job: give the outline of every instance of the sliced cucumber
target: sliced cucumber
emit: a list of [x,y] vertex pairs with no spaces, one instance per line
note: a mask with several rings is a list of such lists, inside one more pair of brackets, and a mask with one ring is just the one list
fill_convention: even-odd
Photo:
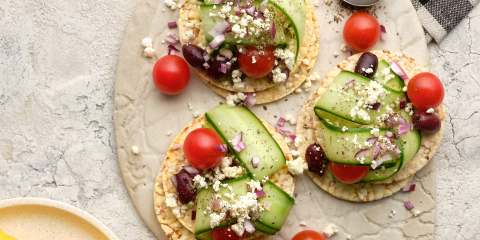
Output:
[[[227,33],[225,35],[226,39],[223,44],[239,45],[243,45],[256,46],[261,44],[266,45],[272,45],[284,47],[287,46],[287,39],[284,33],[283,24],[279,23],[278,19],[274,17],[275,24],[277,31],[274,39],[272,39],[269,31],[262,32],[259,36],[252,34],[248,35],[241,39],[235,39],[234,36]],[[209,14],[210,12],[215,14],[221,11],[221,7],[226,4],[217,4],[213,5],[201,5],[200,7],[201,9],[202,19],[205,35],[207,42],[213,41],[213,38],[208,32],[215,26],[217,22],[223,20],[222,18],[218,17],[210,17]],[[251,4],[257,7],[261,1],[256,1]],[[229,14],[235,15],[235,11],[233,7]],[[250,23],[248,28],[254,26]]]
[[393,103],[398,97],[398,100],[405,98],[405,93],[396,91],[387,87],[383,87],[390,92],[382,102],[387,103],[381,105],[378,111],[373,110],[369,110],[368,113],[370,117],[370,120],[365,120],[356,116],[354,121],[350,114],[351,109],[355,107],[360,98],[357,93],[359,91],[354,89],[356,87],[351,87],[345,90],[344,89],[345,84],[353,79],[363,90],[366,87],[362,84],[368,85],[371,80],[355,73],[347,71],[342,71],[334,80],[330,86],[316,104],[315,108],[332,114],[347,120],[364,125],[371,124],[375,121],[375,118],[386,112],[387,104]]
[[268,227],[261,223],[256,221],[252,221],[252,222],[255,227],[256,231],[269,235],[275,235],[278,231],[272,228]]
[[258,200],[259,204],[263,205],[266,200],[271,203],[270,211],[266,210],[260,213],[259,212],[260,217],[254,221],[261,223],[267,227],[275,230],[280,231],[290,212],[295,202],[295,200],[285,192],[273,183],[268,181],[263,184],[263,189],[266,195]]
[[341,126],[341,127],[345,126],[348,128],[361,128],[366,126],[368,125],[363,125],[358,123],[352,122],[337,116],[328,112],[321,110],[317,108],[318,109],[314,109],[315,113],[319,119],[324,119],[327,124],[338,127]]
[[[378,82],[384,86],[400,92],[403,91],[403,88],[405,85],[404,81],[396,74],[392,71],[394,70],[390,70],[390,73],[394,75],[395,77],[392,79],[391,79],[385,83],[384,81],[384,77],[374,78],[374,80]],[[377,74],[378,73],[379,73],[386,68],[389,68],[389,63],[384,60],[382,60],[378,62]]]
[[[262,180],[265,176],[269,176],[286,164],[286,158],[281,148],[262,123],[249,109],[243,106],[229,108],[226,104],[223,104],[205,113],[207,120],[228,146],[231,152],[235,155],[238,160],[242,162],[252,178],[256,180]],[[248,146],[240,152],[234,150],[232,145],[229,141],[241,132],[243,133],[243,140]],[[257,168],[254,168],[251,161],[254,156],[258,156],[261,160]]]
[[401,169],[400,166],[404,160],[400,159],[396,161],[394,166],[390,167],[385,167],[385,169],[382,169],[382,167],[377,167],[375,170],[371,169],[367,174],[359,183],[367,183],[379,181],[390,178],[394,175]]
[[200,240],[213,240],[212,236],[211,236],[210,232],[211,231],[200,234],[194,237],[197,239]]
[[[229,188],[225,187],[220,187],[220,190],[216,192],[212,187],[208,187],[210,188],[205,188],[199,191],[197,197],[197,204],[195,226],[195,235],[199,236],[204,233],[208,232],[212,230],[222,228],[230,225],[235,222],[222,220],[219,225],[213,229],[211,228],[210,221],[211,221],[209,213],[203,214],[210,205],[211,199],[216,197],[214,196],[219,193],[222,197],[217,200],[224,200],[230,202],[232,201],[228,198],[223,195],[230,192]],[[247,187],[247,183],[251,180],[250,176],[246,175],[239,178],[223,182],[221,184],[227,184],[232,187],[235,197],[234,199],[238,200],[241,196],[245,196],[248,192]]]
[[404,160],[400,168],[400,169],[410,162],[412,158],[416,155],[421,146],[421,135],[418,129],[414,128],[414,130],[412,131],[408,131],[408,133],[404,136],[399,138],[399,140],[402,144],[403,148],[402,152],[404,156]]

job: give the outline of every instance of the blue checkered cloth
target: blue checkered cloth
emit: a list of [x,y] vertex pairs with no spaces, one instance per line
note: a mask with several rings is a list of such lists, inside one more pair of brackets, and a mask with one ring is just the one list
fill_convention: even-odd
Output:
[[427,43],[433,39],[438,43],[467,15],[480,0],[411,0],[412,3],[420,19],[425,31]]

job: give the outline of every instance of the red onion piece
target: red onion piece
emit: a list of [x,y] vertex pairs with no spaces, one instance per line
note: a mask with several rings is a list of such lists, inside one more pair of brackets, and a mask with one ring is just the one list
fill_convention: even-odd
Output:
[[387,161],[392,159],[391,155],[388,153],[386,153],[380,157],[376,162],[376,163],[371,165],[372,170],[373,169],[376,169],[378,166]]
[[227,144],[223,144],[215,146],[215,149],[219,152],[227,152],[228,150]]
[[226,57],[222,55],[218,55],[216,58],[217,61],[222,61],[222,62],[227,60],[227,58]]
[[394,152],[397,159],[398,157],[401,153],[401,151],[397,145],[395,143],[395,147]]
[[406,192],[415,191],[415,184],[409,184],[405,186],[402,188],[402,191]]
[[208,52],[204,51],[203,53],[203,57],[204,61],[206,61],[210,60],[210,54],[209,56]]
[[410,129],[410,124],[406,125],[399,125],[398,128],[398,133],[397,131],[398,136],[402,137],[407,134]]
[[407,122],[409,121],[404,118],[400,116],[400,117],[397,118],[398,123],[401,125],[405,125],[410,124]]
[[414,124],[413,126],[413,122],[414,121],[410,122],[410,130],[413,131]]
[[264,14],[262,12],[258,11],[257,14],[256,18],[258,18],[264,20],[265,20]]
[[235,6],[234,7],[235,15],[237,16],[241,16],[242,12],[241,14],[241,10],[239,6],[237,5]]
[[257,11],[255,6],[250,6],[252,7],[249,7],[246,9],[246,13],[251,16],[254,17],[256,11]]
[[212,37],[216,38],[217,36],[224,35],[227,30],[231,27],[231,24],[227,21],[224,19],[220,20],[219,20],[213,28],[208,32]]
[[294,141],[296,137],[296,135],[295,135],[289,131],[281,128],[282,127],[276,127],[277,132],[278,131],[285,136],[290,138]]
[[414,205],[409,201],[408,201],[404,203],[407,209],[410,210],[414,208]]
[[347,57],[348,59],[351,55],[352,57],[353,52],[352,54],[352,50],[348,49],[347,52]]
[[210,204],[211,210],[216,211],[221,209],[221,206],[220,201],[214,198],[212,198],[210,202]]
[[246,220],[244,222],[244,227],[246,231],[250,233],[254,233],[256,230],[254,226],[251,222],[252,221]]
[[400,77],[404,80],[408,80],[410,78],[407,75],[398,63],[394,60],[390,63],[390,68]]
[[370,149],[368,148],[364,148],[366,149],[362,149],[357,152],[354,157],[355,158],[367,157],[370,156]]
[[259,191],[257,190],[255,190],[255,194],[257,195],[257,199],[258,198],[262,197],[266,195],[263,189]]
[[382,103],[378,102],[374,104],[371,109],[374,110],[378,110],[381,105],[381,104]]
[[174,144],[170,150],[173,151],[179,150],[182,146],[182,144],[175,144],[175,146]]
[[186,165],[181,167],[184,169],[186,169],[184,170],[188,172],[187,173],[193,177],[195,177],[195,176],[200,174],[199,170],[194,167],[195,166],[190,165]]
[[178,182],[176,176],[177,175],[172,175],[170,179],[174,186],[177,188],[178,184]]
[[167,36],[169,37],[166,37],[164,41],[170,44],[176,44],[180,41],[172,36]]
[[400,109],[405,109],[406,105],[406,98],[403,98],[400,102]]
[[176,47],[172,45],[168,45],[168,49],[172,50],[179,51]]
[[257,168],[259,164],[260,160],[261,159],[257,156],[254,156],[252,159],[252,164],[253,168]]
[[192,213],[191,220],[195,220],[196,218],[196,211],[192,211]]
[[270,34],[273,40],[275,38],[276,34],[275,22],[272,18],[271,23],[270,30]]
[[169,48],[168,53],[168,55],[174,55],[178,52],[180,52],[179,50],[172,45],[168,45],[168,50]]
[[265,11],[263,10],[267,7],[268,1],[268,0],[266,0],[262,1],[259,5],[259,11]]
[[387,33],[385,27],[382,25],[380,25],[380,29],[381,33],[380,32],[380,37],[383,41],[387,41]]
[[177,23],[175,22],[170,22],[169,21],[168,26],[170,29],[177,28]]
[[225,74],[227,71],[227,65],[225,63],[221,63],[221,66],[220,71]]
[[171,34],[170,36],[175,39],[178,40],[179,40],[178,36],[175,34]]
[[[285,81],[281,82],[280,81],[280,85],[284,86],[285,88],[289,77],[290,70],[286,67],[283,71],[282,69],[282,73],[286,74],[286,78]],[[272,77],[273,79],[273,74]]]
[[212,49],[216,49],[220,46],[221,46],[223,42],[224,42],[226,38],[225,39],[225,34],[220,34],[222,35],[219,35],[215,37],[214,38],[209,44],[208,46]]
[[236,145],[240,142],[242,141],[243,133],[244,132],[241,132],[235,136],[231,141],[232,145]]
[[244,142],[242,141],[237,144],[232,147],[235,149],[235,151],[239,152],[246,148],[247,146],[248,145]]
[[395,133],[391,132],[392,131],[387,131],[385,135],[386,135],[387,138],[392,139],[396,139],[396,137]]
[[355,82],[355,80],[351,80],[351,81],[346,82],[344,88],[345,89],[347,89],[354,86]]
[[281,117],[280,117],[277,123],[278,126],[283,127],[285,122],[285,119]]
[[208,62],[206,62],[202,65],[206,68],[204,69],[209,69],[210,68],[210,64],[209,66]]
[[366,140],[368,143],[373,145],[377,142],[378,138],[379,137],[372,137],[374,138],[369,138]]
[[373,155],[372,159],[375,160],[377,159],[379,152],[380,154],[381,147],[380,149],[380,144],[377,142],[376,141],[372,154]]
[[220,4],[224,2],[224,0],[214,0],[214,4]]
[[253,95],[253,93],[249,93],[248,95],[247,93],[247,96],[245,100],[245,106],[250,109],[255,105],[256,101],[256,96]]

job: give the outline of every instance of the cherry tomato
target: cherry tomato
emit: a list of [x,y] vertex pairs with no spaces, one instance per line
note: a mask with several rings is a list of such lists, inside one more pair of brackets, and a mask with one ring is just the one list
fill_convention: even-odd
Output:
[[219,163],[222,159],[223,153],[216,150],[215,146],[223,144],[219,135],[213,130],[206,128],[200,128],[196,129],[189,133],[185,139],[183,147],[186,158],[191,165],[198,169],[208,169],[213,167]]
[[213,239],[214,240],[243,240],[246,234],[246,230],[243,235],[244,236],[238,236],[233,230],[232,231],[230,226],[227,227],[214,230],[211,231],[211,235]]
[[303,230],[295,235],[292,239],[293,240],[325,240],[325,238],[318,232],[311,230]]
[[333,164],[335,163],[330,162],[330,167],[332,172],[336,179],[343,183],[350,184],[356,183],[366,176],[370,168],[369,166],[354,166],[338,164]]
[[239,53],[238,58],[238,63],[240,68],[243,73],[252,78],[258,78],[263,77],[269,74],[272,70],[275,64],[274,47],[272,46],[265,46],[264,50],[262,55],[255,46],[247,46],[243,53]]
[[186,87],[189,81],[190,73],[188,65],[184,59],[176,55],[166,55],[158,60],[154,66],[152,74],[153,76],[153,81],[158,90],[159,90],[163,93],[170,95],[174,95],[179,93],[183,91]]
[[368,13],[363,12],[359,12],[351,16],[347,21],[344,27],[343,34],[344,39],[346,43],[351,49],[362,52],[367,51],[373,48],[377,42],[379,38],[380,34],[380,26],[378,21],[375,17]]
[[416,75],[409,81],[407,88],[407,94],[410,100],[414,106],[422,111],[426,111],[430,108],[435,108],[439,106],[442,102],[444,98],[444,89],[443,85],[438,77],[431,73],[424,72]]

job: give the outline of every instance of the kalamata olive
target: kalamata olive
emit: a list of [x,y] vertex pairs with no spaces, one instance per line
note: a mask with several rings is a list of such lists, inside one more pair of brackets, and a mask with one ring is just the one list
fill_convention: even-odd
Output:
[[209,59],[209,54],[204,50],[199,47],[199,46],[191,44],[186,44],[182,46],[182,52],[185,59],[192,67],[199,69],[206,69],[204,65],[205,62],[211,67],[212,63],[210,59],[206,61],[205,61],[204,54],[208,54]]
[[221,64],[228,64],[226,63],[230,61],[228,59],[225,61],[220,61],[216,59],[217,60],[214,60],[210,68],[209,70],[208,68],[208,75],[211,79],[215,80],[220,81],[226,80],[232,73],[233,71],[234,70],[238,68],[238,61],[235,61],[232,65],[231,63],[230,69],[227,69],[226,73],[223,73],[221,70]]
[[328,161],[324,152],[320,145],[316,143],[309,145],[306,150],[305,156],[309,171],[313,172],[319,175],[319,176],[323,176],[324,171],[327,165]]
[[372,78],[375,74],[377,72],[378,64],[378,57],[370,52],[366,52],[361,55],[361,56],[357,62],[355,69],[355,73],[359,74],[368,78]]
[[435,114],[429,114],[425,112],[418,112],[413,115],[412,120],[414,126],[421,131],[428,133],[437,133],[441,128],[441,121],[439,117]]
[[196,199],[197,192],[195,187],[194,184],[193,177],[190,175],[188,173],[185,169],[183,169],[178,173],[176,175],[177,181],[177,185],[176,189],[179,197],[180,203],[185,204]]

